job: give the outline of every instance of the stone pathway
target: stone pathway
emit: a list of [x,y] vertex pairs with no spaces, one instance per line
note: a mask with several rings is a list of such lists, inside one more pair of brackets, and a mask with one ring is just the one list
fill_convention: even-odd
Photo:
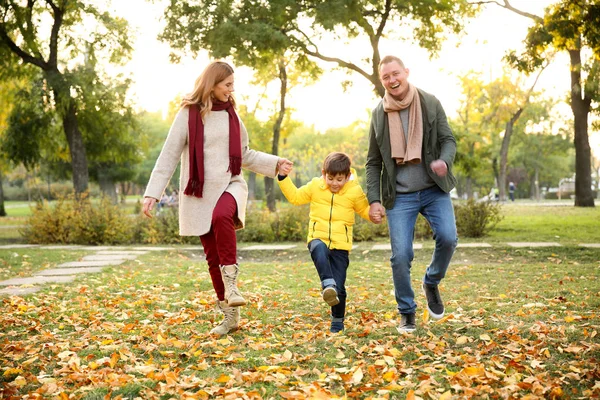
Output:
[[58,265],[54,268],[45,269],[34,273],[32,277],[15,278],[3,281],[0,281],[0,294],[13,295],[24,295],[34,293],[41,289],[41,285],[49,283],[67,283],[73,281],[78,274],[97,273],[102,271],[104,267],[111,266],[117,266],[129,260],[134,260],[139,256],[149,252],[146,250],[128,250],[125,248],[121,248],[105,246],[92,247],[76,246],[48,246],[26,245],[7,245],[5,246],[0,246],[1,249],[15,249],[27,247],[38,247],[44,249],[61,249],[94,250],[95,254],[85,256],[78,261],[67,262]]
[[[87,255],[77,261],[66,262],[58,265],[54,268],[42,270],[35,273],[30,277],[16,278],[0,281],[0,295],[25,295],[34,293],[41,289],[41,285],[49,283],[67,283],[73,281],[78,274],[93,273],[98,273],[108,266],[117,266],[127,261],[135,260],[137,257],[153,251],[184,250],[202,251],[202,246],[184,247],[145,247],[99,246],[58,245],[54,246],[19,244],[12,245],[1,245],[0,249],[11,249],[34,248],[53,250],[85,250],[94,252],[94,254]],[[242,251],[281,250],[287,250],[304,246],[304,244],[276,244],[274,245],[263,245],[241,246],[238,250]],[[516,248],[558,247],[562,244],[555,242],[508,242],[507,245]],[[353,249],[359,248],[363,251],[391,251],[391,245],[387,243],[370,245],[365,250],[366,246],[354,245]],[[458,248],[492,248],[492,244],[484,243],[464,243],[458,242]],[[600,243],[581,243],[577,246],[588,248],[600,248]],[[422,243],[413,243],[414,250],[424,248]]]

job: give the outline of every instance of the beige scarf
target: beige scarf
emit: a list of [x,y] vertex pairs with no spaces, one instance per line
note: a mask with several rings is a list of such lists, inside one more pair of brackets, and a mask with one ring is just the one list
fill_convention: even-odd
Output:
[[[407,91],[401,96],[401,100],[394,98],[386,91],[383,101],[384,109],[388,116],[391,150],[392,156],[398,165],[408,163],[417,164],[421,162],[421,157],[423,134],[422,112],[418,92],[415,86],[409,83]],[[409,106],[408,145],[401,120],[399,111],[408,108]]]

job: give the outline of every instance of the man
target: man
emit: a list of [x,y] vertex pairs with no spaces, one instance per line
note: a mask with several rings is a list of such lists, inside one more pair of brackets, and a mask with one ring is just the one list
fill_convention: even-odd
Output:
[[373,111],[370,127],[368,156],[366,164],[367,194],[370,205],[369,215],[373,222],[378,223],[387,215],[392,250],[391,265],[396,299],[401,317],[398,332],[413,332],[416,328],[415,319],[416,305],[410,277],[411,263],[414,257],[412,244],[416,219],[420,212],[428,221],[434,233],[435,248],[431,262],[426,271],[422,287],[427,300],[429,315],[436,321],[444,316],[444,306],[438,287],[445,274],[457,244],[456,226],[453,207],[449,193],[457,182],[451,171],[456,149],[456,142],[440,102],[432,95],[418,89],[408,82],[409,70],[397,56],[386,56],[380,61],[379,68],[380,80],[385,89],[384,98]]

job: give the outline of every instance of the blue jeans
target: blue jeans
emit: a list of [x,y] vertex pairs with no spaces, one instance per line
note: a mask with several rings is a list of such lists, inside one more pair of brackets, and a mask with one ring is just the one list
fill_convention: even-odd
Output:
[[349,262],[349,252],[345,250],[329,249],[325,243],[318,239],[314,239],[308,245],[311,256],[320,278],[321,282],[321,289],[330,286],[335,285],[340,303],[331,308],[332,321],[343,321],[345,315],[346,301],[346,293],[345,284]]
[[437,185],[417,192],[396,195],[395,205],[392,209],[386,210],[392,251],[391,264],[395,293],[398,309],[401,314],[415,313],[416,309],[410,275],[411,263],[414,257],[413,248],[414,228],[419,212],[427,219],[433,231],[435,243],[435,248],[431,262],[426,271],[423,281],[427,284],[437,285],[444,277],[457,244],[457,233],[453,206],[449,194],[442,191]]

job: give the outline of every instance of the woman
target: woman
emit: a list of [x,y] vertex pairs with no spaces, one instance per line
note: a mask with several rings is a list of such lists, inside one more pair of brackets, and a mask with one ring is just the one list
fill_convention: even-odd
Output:
[[263,175],[276,177],[278,170],[290,172],[291,161],[276,156],[249,149],[246,129],[235,111],[234,88],[234,72],[231,66],[224,62],[216,61],[209,64],[196,81],[193,92],[184,98],[152,173],[144,196],[143,213],[150,218],[153,207],[164,191],[178,163],[181,158],[179,213],[180,236],[200,236],[209,267],[210,276],[218,299],[217,307],[224,315],[224,320],[212,330],[212,334],[223,335],[237,328],[239,320],[239,307],[247,303],[236,286],[239,269],[237,262],[236,230],[244,227],[248,188],[241,172],[242,167]]

